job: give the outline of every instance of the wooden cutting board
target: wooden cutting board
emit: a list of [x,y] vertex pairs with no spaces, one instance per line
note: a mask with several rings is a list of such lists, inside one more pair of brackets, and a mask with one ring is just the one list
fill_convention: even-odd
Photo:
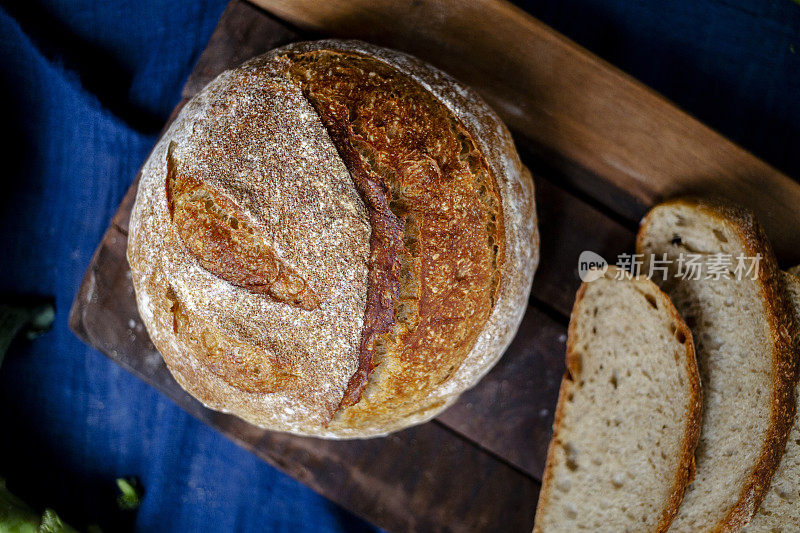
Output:
[[171,398],[188,412],[288,474],[369,521],[390,530],[531,531],[563,363],[568,317],[578,284],[577,259],[582,250],[592,250],[610,259],[632,249],[636,221],[646,208],[661,197],[689,191],[712,191],[738,199],[761,212],[787,261],[798,259],[795,236],[800,228],[800,186],[675,108],[665,100],[508,4],[489,0],[470,3],[417,1],[409,5],[373,0],[283,1],[257,0],[291,25],[244,1],[232,0],[184,88],[181,106],[220,72],[280,44],[330,35],[359,37],[409,51],[445,69],[477,88],[513,129],[525,163],[534,171],[542,242],[541,259],[528,310],[515,341],[492,372],[435,421],[379,439],[339,442],[297,437],[262,430],[233,417],[206,409],[177,386],[148,337],[137,312],[125,251],[129,218],[138,180],[131,186],[94,256],[71,309],[70,326],[79,337]]

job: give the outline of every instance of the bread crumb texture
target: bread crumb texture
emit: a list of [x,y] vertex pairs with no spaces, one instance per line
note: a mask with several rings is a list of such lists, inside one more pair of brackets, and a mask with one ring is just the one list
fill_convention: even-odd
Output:
[[649,279],[613,278],[618,271],[612,267],[603,278],[583,285],[577,296],[570,322],[566,374],[562,382],[554,427],[536,518],[535,532],[620,531],[665,531],[673,517],[689,479],[700,414],[699,378],[690,333],[666,296]]
[[[735,208],[695,200],[676,200],[656,207],[645,218],[637,241],[637,251],[645,255],[645,269],[653,256],[660,259],[665,255],[671,262],[667,280],[656,279],[671,299],[693,332],[703,390],[703,421],[696,456],[696,472],[671,529],[682,532],[736,530],[745,526],[758,508],[780,459],[794,415],[794,358],[791,336],[795,326],[775,259],[763,233],[751,213]],[[718,254],[751,257],[761,254],[758,278],[731,275],[717,279],[686,279],[678,275],[679,255],[691,253],[706,257]]]

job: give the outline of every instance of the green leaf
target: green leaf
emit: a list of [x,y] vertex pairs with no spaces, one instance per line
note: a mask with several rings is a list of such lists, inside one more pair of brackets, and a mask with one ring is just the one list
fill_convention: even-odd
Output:
[[117,499],[118,506],[123,510],[133,510],[138,508],[141,504],[142,494],[141,488],[138,482],[135,478],[118,478],[116,481],[120,494]]
[[4,479],[0,478],[0,532],[5,533],[77,533],[77,531],[65,524],[53,510],[47,508],[41,517],[35,513],[21,500],[7,490]]
[[58,515],[51,509],[46,509],[42,515],[41,524],[38,530],[39,533],[77,533],[77,531],[66,525]]

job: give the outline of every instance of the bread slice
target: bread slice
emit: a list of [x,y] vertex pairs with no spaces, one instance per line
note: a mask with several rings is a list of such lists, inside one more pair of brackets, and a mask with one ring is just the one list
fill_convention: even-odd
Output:
[[611,267],[602,278],[583,284],[577,295],[570,322],[567,349],[567,371],[562,381],[551,442],[533,532],[620,531],[666,531],[676,512],[693,471],[693,455],[699,432],[701,400],[700,384],[691,333],[666,295],[647,279],[632,278],[624,271]]
[[[702,428],[696,454],[696,473],[671,528],[678,532],[738,531],[748,523],[759,507],[782,455],[794,417],[794,372],[792,340],[794,321],[782,279],[769,243],[751,212],[719,203],[694,200],[676,200],[655,207],[644,219],[637,238],[637,252],[644,255],[644,273],[650,273],[650,266],[669,266],[666,277],[653,270],[654,279],[670,297],[693,332],[704,395]],[[745,258],[761,256],[756,273],[733,275],[741,256],[746,267],[754,263]],[[699,276],[678,276],[681,265],[685,274],[692,256],[699,257],[702,268]],[[726,256],[732,257],[726,275],[714,280],[716,265]]]
[[[771,483],[770,488],[761,504],[760,508],[746,529],[747,533],[767,533],[796,531],[800,530],[800,414],[796,414],[783,457]],[[795,315],[796,324],[800,324],[800,278],[786,273],[784,277],[793,307]],[[795,390],[795,398],[800,397],[800,383]],[[800,277],[800,269],[796,268],[789,271],[797,272]]]

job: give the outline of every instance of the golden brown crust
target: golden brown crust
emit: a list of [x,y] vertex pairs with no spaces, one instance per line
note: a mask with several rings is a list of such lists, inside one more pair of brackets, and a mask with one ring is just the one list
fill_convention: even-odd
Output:
[[263,237],[263,229],[254,226],[240,206],[222,193],[181,172],[171,150],[171,144],[167,154],[166,197],[171,220],[183,243],[205,269],[231,284],[259,294],[267,294],[278,301],[309,311],[319,308],[319,300],[304,278],[293,268],[280,259],[277,253]]
[[[418,83],[382,62],[360,54],[323,51],[289,54],[288,76],[299,83],[321,117],[352,174],[373,222],[372,257],[363,332],[361,364],[346,392],[342,407],[355,406],[340,415],[350,425],[360,425],[359,418],[375,419],[382,413],[393,418],[402,410],[416,411],[430,390],[448,378],[464,360],[491,313],[500,279],[504,247],[502,206],[495,181],[475,143],[460,121]],[[382,364],[395,366],[398,370],[386,369],[373,385],[389,392],[379,396],[372,394],[357,406],[372,369]]]
[[[377,436],[433,417],[488,371],[511,340],[524,311],[539,253],[531,177],[520,163],[507,130],[478,97],[435,69],[403,54],[355,42],[323,41],[291,45],[255,59],[215,80],[184,109],[147,162],[131,223],[129,254],[139,307],[152,338],[179,383],[209,407],[232,412],[265,428],[336,438]],[[365,64],[377,82],[386,77],[401,96],[410,95],[408,108],[371,114],[365,128],[352,113],[363,112],[368,92],[332,96],[357,105],[335,106],[326,114],[305,83],[288,70],[297,57],[321,52],[340,61],[337,68]],[[453,140],[434,128],[445,123],[471,142],[495,208],[492,212],[475,197],[476,185],[431,153],[429,144]],[[407,130],[430,134],[382,145],[370,136],[380,131],[378,122],[392,117],[408,121]],[[399,178],[394,181],[367,164],[368,147],[393,157],[387,164]],[[396,317],[412,316],[413,327],[398,331]],[[387,333],[396,349],[375,355]],[[416,193],[426,198],[402,204],[399,193]],[[449,217],[436,212],[436,201],[458,211]],[[489,260],[474,253],[478,244],[493,251]],[[323,89],[330,89],[337,80],[326,78]],[[498,218],[487,232],[489,215]],[[368,72],[358,85],[366,88]],[[463,323],[464,335],[453,328]]]
[[[564,415],[564,411],[567,399],[573,392],[574,382],[568,369],[563,376],[559,392],[553,425],[553,435],[549,444],[546,462],[539,495],[536,512],[536,516],[540,516],[544,509],[549,504],[553,483],[553,469],[556,460],[555,456],[556,452],[557,440]],[[538,521],[534,524],[533,533],[544,533]],[[567,346],[567,364],[569,364],[571,350]],[[576,301],[581,294],[583,285],[576,296]]]
[[[670,494],[654,531],[658,533],[666,532],[677,514],[686,489],[694,475],[694,453],[698,442],[701,425],[702,393],[692,334],[667,295],[648,278],[627,276],[636,283],[644,285],[646,290],[660,300],[660,308],[669,310],[671,316],[676,327],[676,335],[682,335],[686,341],[682,343],[686,349],[685,360],[690,389],[685,415],[687,421],[685,434],[681,448],[681,457],[679,463],[682,467],[677,470]],[[555,461],[555,445],[558,441],[568,397],[572,394],[575,386],[575,377],[580,374],[580,358],[575,349],[577,310],[581,304],[589,283],[583,282],[577,292],[569,325],[566,352],[566,362],[567,370],[562,380],[553,426],[554,433],[549,446],[537,511],[537,515],[548,503],[553,484],[552,474]],[[612,265],[604,276],[613,278],[618,269]],[[538,524],[534,528],[534,533],[544,533]]]
[[403,237],[406,223],[390,209],[390,195],[388,189],[379,177],[369,172],[351,141],[352,129],[349,125],[349,113],[347,109],[337,108],[322,114],[328,131],[351,175],[369,214],[372,231],[370,239],[370,255],[368,267],[368,280],[364,318],[359,349],[359,366],[349,381],[338,410],[352,406],[358,402],[376,365],[375,356],[376,344],[389,334],[395,321],[395,308],[401,292],[401,269],[400,258],[404,248]]
[[[501,281],[496,296],[494,308],[485,327],[466,358],[448,379],[432,390],[417,407],[417,411],[394,417],[389,412],[385,419],[377,425],[385,432],[397,427],[427,420],[456,400],[459,392],[470,386],[492,367],[509,343],[526,307],[531,278],[538,262],[539,243],[533,197],[533,184],[529,172],[520,162],[508,130],[476,95],[441,72],[408,55],[354,41],[322,41],[310,43],[299,43],[272,53],[249,64],[256,68],[288,51],[302,53],[325,49],[365,55],[383,62],[419,83],[452,113],[471,136],[499,186],[503,212],[502,221],[505,227],[504,260],[500,270]],[[351,431],[344,425],[333,426],[339,421],[335,420],[329,428],[341,434]],[[391,390],[380,387],[369,387],[373,393],[384,394]],[[389,369],[388,363],[375,371],[381,373]],[[397,367],[390,374],[403,370]]]
[[[556,410],[554,414],[553,433],[549,445],[536,512],[536,517],[541,516],[541,512],[549,503],[553,485],[553,472],[556,460],[556,448],[559,442],[560,430],[562,426],[568,399],[572,395],[575,384],[574,376],[580,374],[580,359],[577,355],[574,347],[575,331],[577,327],[576,323],[572,318],[576,315],[575,311],[582,301],[589,283],[582,283],[576,294],[568,330],[565,360],[566,371],[562,379],[559,391]],[[544,533],[537,519],[534,526],[533,533]]]
[[[780,531],[798,524],[798,514],[800,510],[795,499],[790,495],[798,490],[797,474],[798,454],[800,450],[800,440],[791,441],[800,429],[800,420],[796,413],[793,427],[780,464],[772,480],[770,489],[761,504],[758,511],[744,531],[759,533],[766,531]],[[795,316],[795,324],[798,328],[795,333],[796,358],[800,363],[800,269],[796,267],[790,269],[782,276],[787,286],[787,290],[791,298]],[[800,389],[796,386],[794,395],[797,400]]]
[[[797,373],[797,364],[794,358],[792,332],[796,330],[793,313],[779,268],[766,234],[750,210],[716,199],[680,198],[665,202],[656,207],[683,206],[697,209],[717,219],[720,224],[730,227],[741,237],[749,257],[761,254],[758,272],[758,277],[773,342],[772,367],[776,382],[771,395],[770,426],[758,460],[746,484],[742,487],[737,502],[722,521],[711,530],[717,532],[738,531],[745,527],[758,509],[770,485],[771,480],[780,462],[793,421],[795,413],[794,386]],[[641,252],[651,211],[643,220],[637,238],[637,252]]]
[[690,330],[667,295],[653,283],[649,282],[661,301],[662,307],[668,309],[680,334],[685,338],[687,374],[691,377],[690,382],[691,390],[689,402],[686,409],[686,417],[688,422],[682,448],[680,464],[684,466],[677,471],[668,505],[663,512],[656,531],[660,533],[666,532],[677,514],[687,488],[694,478],[695,468],[695,450],[698,443],[702,422],[702,390],[692,334]]

